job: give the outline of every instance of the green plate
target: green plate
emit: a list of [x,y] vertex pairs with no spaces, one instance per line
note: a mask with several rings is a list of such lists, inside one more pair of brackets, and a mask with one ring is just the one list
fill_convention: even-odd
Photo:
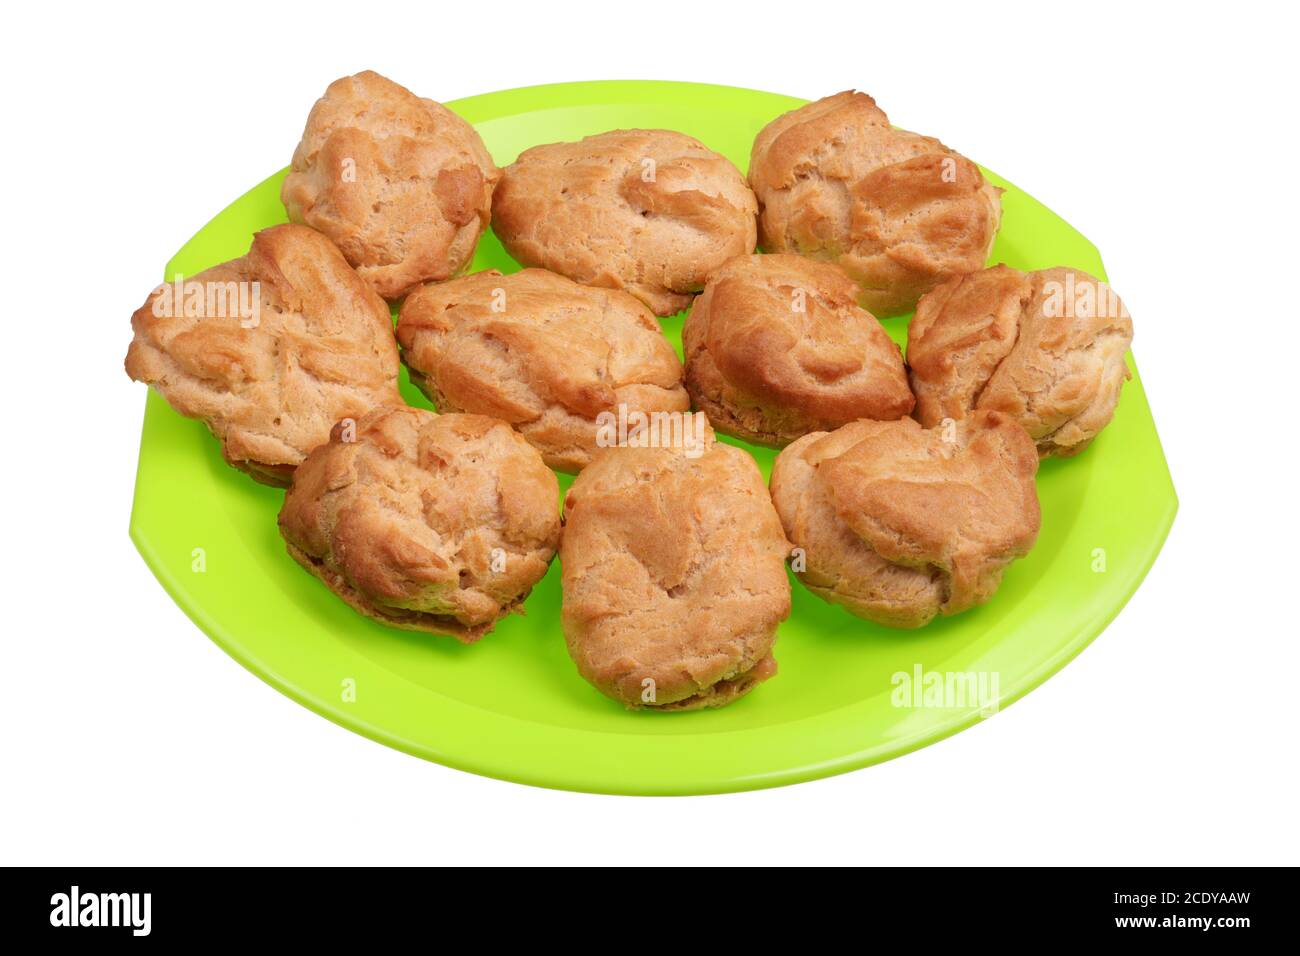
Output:
[[[683,794],[734,791],[792,783],[863,767],[930,744],[983,718],[981,704],[1007,705],[1051,676],[1102,631],[1140,584],[1168,533],[1178,504],[1143,388],[1135,369],[1110,427],[1077,460],[1044,462],[1039,478],[1043,528],[1034,552],[1008,569],[1001,589],[990,604],[915,632],[892,631],[863,622],[793,586],[793,611],[776,644],[780,675],[737,703],[716,711],[664,714],[626,711],[584,683],[567,656],[559,625],[559,562],[528,599],[525,616],[512,617],[477,645],[393,630],[352,612],[286,555],[275,522],[282,495],[227,467],[203,424],[180,417],[151,391],[146,406],[130,533],[142,556],[174,601],[226,652],[278,690],[343,726],[408,753],[472,772],[547,787],[627,794]],[[790,97],[727,87],[661,82],[590,82],[526,88],[478,96],[449,104],[477,127],[499,165],[508,164],[523,148],[623,127],[666,127],[693,135],[745,168],[753,136],[769,119],[804,102]],[[994,174],[989,176],[1003,188],[1004,223],[990,259],[1027,270],[1067,264],[1104,277],[1098,250],[1051,211]],[[189,241],[166,267],[165,277],[188,275],[246,252],[252,232],[286,219],[278,197],[283,170],[235,201]],[[897,674],[915,675],[920,667],[924,682],[951,674],[983,675],[985,698],[898,699]],[[518,269],[490,233],[481,243],[473,268]],[[429,406],[403,376],[403,393],[412,405]],[[905,340],[906,318],[885,323],[896,340]],[[680,315],[663,322],[668,335],[679,344]],[[773,458],[771,450],[751,449],[766,474]]]

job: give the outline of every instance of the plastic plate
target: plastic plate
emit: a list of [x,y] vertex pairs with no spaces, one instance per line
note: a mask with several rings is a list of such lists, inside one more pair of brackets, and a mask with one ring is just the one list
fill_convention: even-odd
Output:
[[[178,416],[152,391],[147,400],[131,524],[132,540],[168,593],[220,647],[272,686],[344,727],[411,754],[477,773],[545,787],[628,794],[683,794],[734,791],[792,783],[858,768],[906,753],[965,728],[1038,686],[1096,637],[1135,591],[1166,538],[1178,504],[1141,382],[1134,368],[1112,423],[1081,457],[1044,463],[1039,476],[1043,531],[1031,556],[1010,566],[1000,591],[987,605],[911,633],[876,627],[822,602],[794,582],[792,611],[775,644],[780,674],[732,706],[713,711],[678,713],[628,712],[584,683],[567,656],[559,624],[559,562],[528,599],[525,616],[512,616],[476,646],[390,629],[352,612],[286,555],[275,520],[283,495],[226,466],[204,425]],[[498,164],[506,165],[526,146],[576,138],[613,128],[664,127],[689,133],[745,168],[753,136],[769,119],[804,102],[781,95],[733,88],[669,82],[590,82],[526,88],[478,96],[448,104],[477,127]],[[1004,223],[990,259],[1026,270],[1065,264],[1105,276],[1097,249],[1049,209],[991,173],[1004,192]],[[282,170],[231,204],[182,247],[164,273],[187,275],[246,252],[252,232],[286,219],[278,198]],[[483,238],[473,268],[518,269],[490,233]],[[680,345],[680,316],[663,321],[667,335]],[[885,322],[895,339],[905,339],[906,318]],[[411,405],[428,405],[403,377],[403,392]],[[772,451],[752,448],[766,474]]]

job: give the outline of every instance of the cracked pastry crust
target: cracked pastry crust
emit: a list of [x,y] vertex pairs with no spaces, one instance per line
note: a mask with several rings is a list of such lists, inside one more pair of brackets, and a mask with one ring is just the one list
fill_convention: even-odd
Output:
[[789,549],[755,461],[739,448],[715,442],[709,433],[703,454],[693,458],[673,448],[615,448],[602,451],[574,482],[567,495],[561,550],[563,598],[562,623],[569,651],[583,677],[603,693],[631,709],[682,710],[722,706],[747,693],[777,670],[771,651],[779,623],[790,614],[790,588],[783,564]]
[[686,385],[696,407],[704,411],[717,431],[778,448],[811,431],[828,431],[861,417],[888,421],[909,414],[914,403],[900,351],[875,317],[855,304],[857,287],[839,267],[800,256],[771,254],[733,258],[714,273],[693,306],[681,333],[686,361]]
[[1041,521],[1034,480],[1038,461],[1031,439],[1008,415],[979,410],[965,420],[927,431],[911,418],[892,422],[857,421],[833,432],[810,434],[788,446],[775,460],[771,482],[772,498],[787,535],[807,564],[798,575],[812,593],[863,618],[895,628],[921,627],[939,614],[952,615],[988,600],[999,586],[1006,565],[1031,550]]
[[1086,273],[1064,267],[1025,273],[1001,265],[949,281],[922,298],[910,326],[907,356],[917,401],[916,418],[929,428],[946,418],[961,419],[977,408],[1002,411],[1018,421],[1035,440],[1040,456],[1070,457],[1082,451],[1112,418],[1123,384],[1131,376],[1124,360],[1134,333],[1130,316],[1108,285]]
[[434,100],[419,97],[376,72],[368,71],[334,81],[311,111],[280,194],[291,221],[304,223],[328,235],[365,280],[385,299],[396,300],[426,280],[445,280],[470,262],[479,237],[489,222],[492,191],[500,175],[476,130],[467,122]]
[[150,384],[183,416],[201,419],[221,442],[224,460],[266,484],[286,486],[295,468],[317,444],[325,443],[336,420],[359,416],[375,405],[397,401],[398,356],[388,307],[357,274],[328,239],[306,226],[287,224],[257,232],[247,255],[207,270],[187,280],[203,290],[245,288],[251,302],[252,282],[259,286],[257,325],[246,328],[240,314],[188,315],[176,304],[155,315],[155,301],[167,291],[160,286],[132,316],[133,338],[124,364],[130,378]]
[[755,137],[748,178],[760,204],[760,244],[766,252],[792,252],[839,263],[861,287],[860,303],[873,314],[886,317],[911,311],[920,296],[952,275],[972,272],[984,266],[1000,223],[1000,190],[986,182],[977,165],[932,138],[892,128],[885,113],[863,92],[845,91],[800,107],[773,120]]
[[528,269],[506,276],[494,270],[420,288],[408,296],[401,309],[397,333],[412,380],[440,410],[489,414],[508,422],[539,450],[548,466],[573,474],[581,470],[597,450],[598,416],[625,406],[629,412],[686,412],[690,401],[681,383],[682,365],[651,311],[625,291],[590,288],[542,269]]
[[756,201],[742,175],[730,161],[683,133],[663,130],[615,130],[573,142],[544,145],[525,150],[504,172],[493,201],[493,228],[508,252],[523,265],[543,267],[587,285],[627,290],[661,317],[685,308],[713,270],[733,256],[753,252],[756,240]]
[[469,644],[491,631],[498,620],[520,608],[531,589],[545,574],[559,540],[558,483],[537,452],[506,424],[486,416],[434,413],[404,406],[374,409],[355,422],[351,433],[342,422],[298,469],[279,516],[279,527],[291,555],[354,609],[389,626],[451,636]]

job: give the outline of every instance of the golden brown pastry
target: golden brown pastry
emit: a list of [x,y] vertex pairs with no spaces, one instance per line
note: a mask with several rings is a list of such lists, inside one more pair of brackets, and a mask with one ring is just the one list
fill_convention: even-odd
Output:
[[494,270],[416,289],[402,305],[397,333],[412,380],[441,411],[461,411],[493,415],[510,423],[541,452],[548,466],[572,473],[582,470],[598,447],[600,415],[631,417],[633,413],[686,412],[690,401],[681,383],[682,365],[652,313],[639,301],[623,291],[591,288],[545,270],[529,269],[506,276]]
[[692,457],[675,448],[614,448],[601,452],[575,480],[567,495],[561,548],[563,596],[562,623],[571,656],[583,677],[605,694],[631,708],[678,710],[722,706],[736,699],[776,673],[771,650],[779,624],[790,611],[790,589],[783,562],[789,549],[753,458],[736,447],[715,442],[709,432],[703,454]]
[[334,240],[352,265],[385,299],[396,300],[426,280],[445,280],[470,262],[479,237],[489,222],[491,195],[499,173],[474,127],[439,103],[421,97],[375,72],[368,71],[334,81],[311,111],[280,195],[291,220],[315,227]]
[[793,252],[839,263],[861,287],[861,304],[877,316],[892,316],[912,310],[920,296],[952,275],[974,272],[984,266],[1000,223],[1000,190],[986,182],[977,166],[935,139],[892,128],[885,114],[866,93],[846,91],[800,107],[773,120],[759,133],[753,145],[748,179],[760,203],[760,243],[767,252]]
[[816,595],[876,623],[903,628],[921,627],[938,614],[952,615],[985,601],[998,589],[1006,565],[1030,551],[1039,530],[1040,516],[1034,480],[1038,463],[1032,441],[1010,417],[980,410],[965,420],[927,431],[911,418],[891,422],[857,421],[830,433],[811,433],[788,446],[776,459],[771,478],[772,498],[795,552],[794,567],[803,583]]
[[908,360],[917,399],[916,416],[926,426],[968,415],[975,408],[1003,411],[1020,423],[1036,442],[1040,456],[1070,457],[1084,449],[1112,418],[1124,381],[1131,376],[1124,361],[1134,330],[1127,310],[1109,286],[1084,272],[1060,267],[1026,274],[1001,265],[944,283],[922,299],[909,328]]
[[348,264],[327,237],[302,225],[285,224],[257,232],[246,256],[215,266],[177,285],[161,285],[132,317],[134,336],[124,363],[129,377],[152,385],[181,415],[202,420],[221,442],[225,461],[265,483],[283,486],[310,450],[327,440],[332,426],[341,418],[360,415],[375,405],[400,400],[397,389],[398,356],[388,307]]
[[756,241],[756,201],[740,173],[731,162],[685,134],[663,130],[616,130],[572,142],[543,145],[526,150],[504,172],[493,202],[493,229],[509,253],[524,265],[544,267],[587,285],[627,290],[662,317],[680,311],[703,286],[711,271],[731,257],[752,252]]
[[340,422],[327,444],[316,449],[297,471],[278,520],[290,554],[355,610],[393,627],[452,636],[464,643],[476,642],[507,614],[519,609],[532,587],[545,575],[559,538],[558,483],[537,452],[505,423],[482,415],[438,414],[402,405],[374,409],[355,422]]
[[780,447],[809,432],[831,430],[859,418],[890,420],[909,414],[914,403],[900,351],[876,319],[855,304],[857,287],[839,267],[799,256],[774,254],[736,257],[716,271],[693,305],[682,331],[687,388],[697,408],[704,411],[717,430],[758,443]]

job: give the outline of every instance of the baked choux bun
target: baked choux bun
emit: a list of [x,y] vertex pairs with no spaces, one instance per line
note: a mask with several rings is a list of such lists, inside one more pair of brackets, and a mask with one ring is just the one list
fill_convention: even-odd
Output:
[[685,447],[620,447],[602,451],[578,476],[567,494],[561,550],[563,600],[562,623],[569,651],[581,675],[603,693],[631,709],[682,710],[721,706],[732,702],[775,674],[776,664],[771,652],[779,624],[790,612],[790,587],[783,563],[789,548],[754,459],[741,449],[715,441],[705,425],[704,442]]
[[766,252],[791,252],[838,262],[861,288],[860,304],[876,316],[887,317],[911,311],[920,296],[951,276],[976,271],[984,266],[1000,223],[1000,190],[986,182],[978,166],[935,139],[892,128],[885,114],[866,93],[846,91],[814,102],[778,117],[760,131],[753,145],[748,179],[760,203],[760,244]]
[[388,406],[337,424],[327,444],[317,448],[297,470],[278,519],[290,555],[355,610],[393,627],[451,636],[470,644],[492,630],[498,620],[519,608],[533,586],[544,577],[559,538],[558,483],[537,452],[504,422],[478,415],[438,414],[405,406]]
[[891,422],[857,421],[830,433],[812,433],[791,444],[778,455],[771,476],[771,494],[786,534],[795,548],[795,572],[810,591],[860,617],[891,627],[916,628],[938,616],[955,614],[987,600],[998,588],[1006,565],[1029,552],[1039,531],[1040,515],[1034,479],[1039,461],[1031,440],[1013,419],[996,412],[978,411],[965,420],[927,431],[911,418]]
[[810,432],[831,430],[860,418],[891,420],[909,414],[914,404],[900,350],[874,316],[856,305],[857,287],[839,267],[800,256],[772,254],[736,257],[717,270],[694,303],[682,331],[687,388],[697,408],[705,412],[716,430],[754,442],[779,447]]
[[290,220],[312,226],[330,237],[360,274],[385,300],[397,300],[424,281],[448,279],[467,265],[490,218],[490,201],[499,173],[474,127],[439,103],[419,96],[375,72],[368,71],[334,81],[311,111],[280,194]]
[[756,201],[740,172],[730,161],[685,134],[664,130],[616,130],[578,140],[528,148],[504,171],[493,201],[493,229],[510,255],[524,265],[544,267],[586,285],[627,290],[661,316],[672,315],[689,304],[692,295],[702,289],[710,273],[731,257],[752,252],[756,241]]
[[402,306],[396,334],[413,381],[440,410],[489,414],[508,422],[539,450],[549,466],[572,474],[582,469],[601,445],[602,420],[687,412],[690,401],[681,383],[682,365],[654,315],[639,301],[621,290],[592,288],[539,268],[507,275],[490,271],[422,287],[409,295]]
[[341,418],[359,416],[375,405],[398,401],[399,360],[388,307],[324,235],[302,225],[283,224],[256,233],[247,255],[157,288],[131,319],[134,335],[124,364],[129,377],[153,386],[179,414],[202,420],[221,443],[224,460],[265,484],[287,486],[294,470],[312,449],[328,440],[332,426]]
[[1070,457],[1082,451],[1112,418],[1123,384],[1130,375],[1124,359],[1134,332],[1127,309],[1107,284],[1082,271],[1060,268],[1024,273],[1002,265],[948,281],[922,298],[909,328],[907,358],[917,402],[915,417],[925,426],[934,426],[946,419],[961,419],[977,408],[1004,412],[1026,428],[1042,456]]

